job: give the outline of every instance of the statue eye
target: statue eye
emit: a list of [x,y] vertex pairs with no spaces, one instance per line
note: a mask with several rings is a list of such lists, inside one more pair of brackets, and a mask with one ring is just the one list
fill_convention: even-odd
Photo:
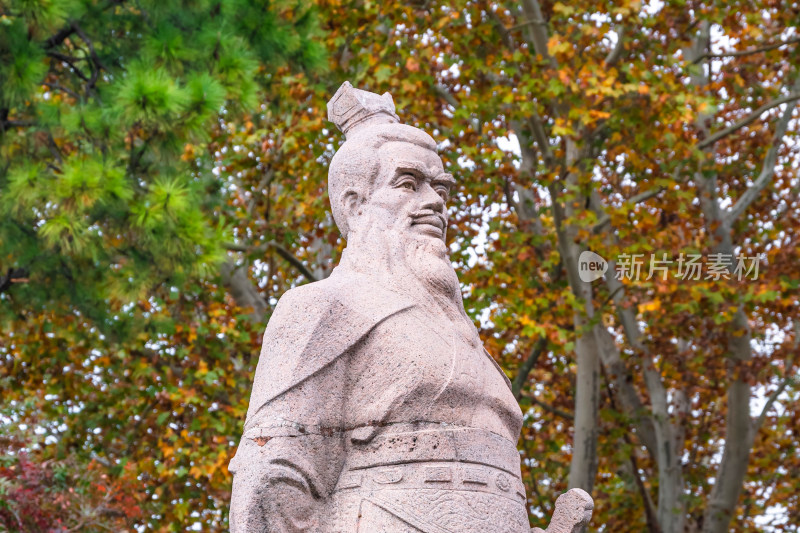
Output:
[[414,179],[413,178],[411,179],[407,179],[399,184],[400,187],[403,188],[414,191],[416,191],[416,183]]
[[449,189],[446,187],[440,186],[435,188],[435,192],[446,202],[449,198]]

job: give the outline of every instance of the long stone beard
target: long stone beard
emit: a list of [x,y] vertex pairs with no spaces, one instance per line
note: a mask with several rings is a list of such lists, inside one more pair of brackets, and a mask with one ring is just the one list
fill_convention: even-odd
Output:
[[406,233],[408,229],[383,225],[381,219],[369,217],[369,224],[363,225],[364,231],[349,237],[347,248],[341,262],[342,266],[368,275],[391,289],[408,296],[428,309],[437,308],[456,328],[462,337],[470,343],[477,345],[480,341],[476,330],[464,309],[458,277],[449,259],[448,251],[444,242],[427,236]]
[[408,269],[412,272],[414,276],[431,295],[438,299],[443,299],[459,307],[462,306],[459,281],[452,265],[449,260],[449,256],[441,243],[425,238],[407,239],[404,245],[405,262]]

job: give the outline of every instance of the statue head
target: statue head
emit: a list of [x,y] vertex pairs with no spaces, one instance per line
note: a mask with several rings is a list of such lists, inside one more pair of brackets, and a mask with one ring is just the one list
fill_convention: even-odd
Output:
[[328,104],[328,116],[346,136],[346,141],[333,157],[329,170],[328,189],[334,220],[348,243],[339,266],[380,278],[383,283],[426,304],[433,303],[452,319],[465,338],[477,340],[477,332],[464,310],[458,278],[450,261],[445,239],[447,226],[446,202],[455,179],[445,172],[433,139],[422,130],[399,123],[391,96],[387,93],[380,95],[355,89],[345,81]]
[[445,173],[433,139],[424,131],[399,123],[390,93],[379,95],[354,88],[346,81],[328,103],[328,116],[346,136],[346,141],[335,154],[329,167],[328,190],[334,219],[343,236],[349,241],[352,233],[363,232],[378,223],[416,238],[432,238],[444,243],[447,221],[446,202],[451,186],[455,183],[452,176]]

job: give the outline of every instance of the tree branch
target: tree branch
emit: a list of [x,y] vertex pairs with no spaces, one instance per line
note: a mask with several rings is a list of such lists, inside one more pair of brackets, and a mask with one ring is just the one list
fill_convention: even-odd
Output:
[[7,120],[1,122],[4,130],[6,127],[27,127],[31,126],[36,125],[36,122],[31,120]]
[[525,30],[528,35],[535,52],[550,62],[551,67],[557,68],[557,61],[549,54],[548,47],[548,32],[547,23],[543,17],[539,0],[523,0],[521,2],[523,11],[528,20],[524,27]]
[[[522,5],[524,12],[529,21],[521,25],[525,28],[526,39],[535,52],[550,61],[551,66],[556,68],[557,64],[554,57],[550,56],[547,47],[548,38],[547,33],[547,24],[542,17],[541,10],[538,0],[523,0]],[[550,147],[547,134],[544,127],[544,123],[538,113],[534,110],[531,115],[526,119],[531,130],[532,137],[542,155],[546,165],[551,169],[555,167],[555,158]],[[490,10],[490,15],[502,38],[509,49],[513,52],[515,47],[513,38],[494,12]]]
[[[55,47],[59,45],[74,33],[75,33],[75,26],[71,23],[43,42],[44,46],[47,49]],[[124,0],[113,0],[100,9],[103,11],[124,3]]]
[[[786,132],[794,111],[795,105],[787,105],[777,124],[771,145],[765,158],[760,175],[758,177],[751,187],[746,190],[739,199],[725,216],[725,221],[728,227],[739,218],[742,214],[759,195],[767,185],[774,175],[778,152],[782,144],[782,139]],[[800,88],[800,77],[798,77],[793,88]]]
[[89,89],[93,89],[97,80],[100,70],[108,70],[100,60],[97,54],[92,42],[81,28],[75,22],[72,25],[75,31],[88,46],[93,65],[91,77],[88,87]]
[[45,48],[52,48],[61,44],[61,43],[75,32],[74,27],[70,24],[60,30],[54,35],[47,39],[44,43]]
[[448,89],[442,85],[438,83],[434,84],[434,89],[447,103],[455,108],[459,108],[459,103]]
[[86,82],[89,82],[90,80],[77,66],[75,63],[78,59],[58,52],[50,51],[47,54],[47,55],[62,62],[67,64],[74,73],[81,79]]
[[619,60],[624,50],[623,40],[624,38],[625,28],[621,28],[617,33],[617,41],[612,49],[607,56],[604,61],[605,66],[608,67],[614,66]]
[[712,135],[698,143],[697,147],[702,150],[715,143],[726,136],[750,124],[759,118],[765,112],[786,103],[792,102],[800,99],[800,93],[794,93],[764,104],[742,120]]
[[790,386],[794,384],[794,378],[790,376],[784,379],[780,385],[769,397],[760,414],[754,422],[753,429],[754,433],[759,431],[765,420],[768,412],[772,407],[779,396]]
[[28,270],[21,268],[9,268],[7,271],[5,276],[0,277],[0,293],[4,292],[10,288],[14,283],[25,283],[29,281],[28,277],[29,275]]
[[220,271],[223,283],[229,290],[231,295],[238,306],[245,308],[249,307],[253,308],[252,319],[257,322],[261,321],[267,308],[267,304],[251,281],[247,277],[246,269],[236,266],[234,262],[229,259],[222,264]]
[[[631,474],[642,498],[644,505],[645,515],[650,533],[660,533],[661,531],[657,519],[655,508],[649,493],[642,480],[639,474],[639,468],[633,443],[626,432],[623,436],[624,441],[631,449],[629,456]],[[613,390],[608,379],[607,373],[601,368],[607,394],[612,408],[617,411],[620,411],[616,403]]]
[[514,40],[509,30],[504,25],[502,21],[499,17],[495,11],[490,8],[487,10],[488,14],[504,42],[509,49],[513,49],[515,46]]
[[783,42],[772,43],[758,47],[740,51],[726,52],[718,54],[712,54],[710,53],[701,55],[691,62],[695,64],[705,59],[733,57],[739,57],[768,51],[779,48],[786,45],[795,44],[800,42],[800,36]]
[[536,398],[533,394],[527,393],[523,394],[523,396],[531,400],[532,403],[540,407],[547,412],[548,412],[566,420],[573,421],[574,419],[574,415],[565,411],[559,409]]
[[519,401],[521,394],[522,388],[526,381],[530,373],[537,363],[547,344],[545,337],[541,337],[534,345],[527,357],[520,367],[512,383],[512,392],[515,398]]
[[61,91],[66,93],[74,98],[79,102],[83,101],[79,94],[68,88],[63,86],[56,83],[46,82],[42,82],[42,85],[52,89]]
[[531,129],[533,137],[542,155],[546,165],[551,171],[555,166],[555,157],[552,152],[544,126],[542,119],[534,109],[531,115],[527,120]]
[[[662,187],[656,187],[638,194],[626,200],[626,204],[634,205],[643,202],[660,194],[665,189]],[[598,234],[610,221],[610,216],[606,213],[604,211],[592,229],[593,233]]]
[[223,247],[229,250],[242,252],[250,254],[264,254],[269,248],[273,248],[279,255],[293,266],[310,282],[318,281],[317,277],[311,272],[305,264],[296,257],[286,248],[273,240],[268,242],[263,245],[256,247],[251,247],[230,243],[223,244]]
[[49,150],[55,159],[58,161],[59,165],[63,165],[63,159],[60,150],[53,137],[51,133],[48,130],[47,135],[47,145]]
[[[778,387],[769,397],[753,425],[753,436],[759,431],[763,424],[769,411],[779,396],[789,387],[794,385],[798,378],[790,372],[794,362],[795,356],[791,355],[785,362],[785,368],[786,376]],[[794,344],[795,351],[797,349],[800,339],[796,337]],[[799,322],[795,322],[795,328],[797,331]]]

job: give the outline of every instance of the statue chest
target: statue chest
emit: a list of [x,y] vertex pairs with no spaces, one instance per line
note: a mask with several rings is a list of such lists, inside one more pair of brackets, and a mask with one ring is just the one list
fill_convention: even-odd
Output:
[[486,430],[516,442],[521,428],[522,413],[501,372],[480,344],[471,345],[446,319],[415,310],[392,316],[374,328],[351,355],[349,372],[353,378],[350,383],[344,415],[348,427],[378,423],[385,426],[412,423],[431,423]]

